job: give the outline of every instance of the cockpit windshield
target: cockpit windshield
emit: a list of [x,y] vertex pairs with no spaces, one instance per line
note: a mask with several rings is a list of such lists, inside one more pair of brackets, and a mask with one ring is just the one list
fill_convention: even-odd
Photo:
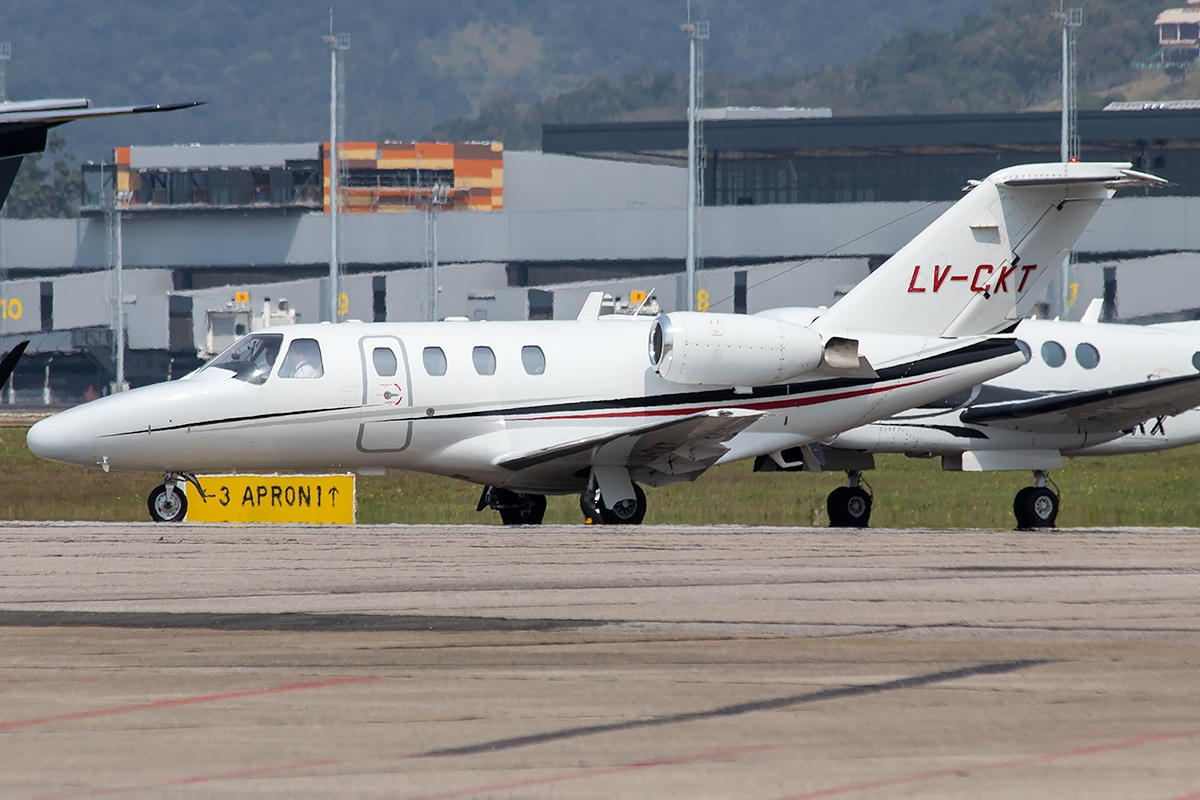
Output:
[[263,384],[268,378],[280,350],[283,339],[282,334],[253,334],[242,339],[211,361],[205,368],[217,368],[231,371],[237,379],[257,385]]

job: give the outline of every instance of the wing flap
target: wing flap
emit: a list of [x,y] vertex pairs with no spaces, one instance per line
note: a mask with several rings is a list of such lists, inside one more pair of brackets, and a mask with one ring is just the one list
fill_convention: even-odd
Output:
[[1200,374],[1091,390],[1074,392],[972,407],[963,412],[961,419],[964,423],[987,424],[1018,430],[1043,432],[1078,431],[1121,431],[1155,417],[1178,414],[1200,404]]
[[759,419],[762,413],[741,409],[723,409],[703,412],[672,420],[628,428],[524,453],[504,457],[497,465],[515,471],[553,464],[558,468],[571,471],[595,464],[634,468],[645,467],[672,475],[684,472],[701,471],[714,463],[728,450],[724,443]]

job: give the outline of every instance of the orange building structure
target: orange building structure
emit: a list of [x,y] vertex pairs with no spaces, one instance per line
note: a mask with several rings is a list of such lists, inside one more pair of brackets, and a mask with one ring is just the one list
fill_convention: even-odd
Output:
[[[498,142],[470,143],[444,143],[346,142],[339,145],[341,211],[353,213],[398,212],[426,209],[435,201],[441,210],[499,210],[503,208],[503,145]],[[329,142],[324,142],[321,151],[324,179],[323,199],[325,213],[330,209],[330,186]]]

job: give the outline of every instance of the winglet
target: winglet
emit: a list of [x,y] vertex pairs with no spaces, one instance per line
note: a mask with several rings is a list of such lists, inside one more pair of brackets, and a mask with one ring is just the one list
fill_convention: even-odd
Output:
[[1090,302],[1088,306],[1080,320],[1081,323],[1086,323],[1093,324],[1099,321],[1103,308],[1104,302],[1102,298],[1093,298]]

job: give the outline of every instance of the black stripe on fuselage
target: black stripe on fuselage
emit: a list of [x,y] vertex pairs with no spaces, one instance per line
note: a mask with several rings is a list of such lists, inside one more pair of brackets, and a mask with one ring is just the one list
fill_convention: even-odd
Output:
[[[1014,339],[989,339],[956,350],[878,370],[878,378],[839,378],[753,388],[749,394],[738,393],[728,389],[550,404],[433,415],[423,412],[412,417],[394,417],[389,421],[414,421],[420,419],[461,419],[500,416],[518,416],[620,409],[655,408],[679,405],[742,405],[750,401],[861,387],[897,381],[930,374],[971,363],[977,363],[1019,352]],[[359,406],[310,410],[302,410],[208,420],[153,429],[162,432],[221,425],[356,410]],[[147,430],[134,430],[106,435],[109,437],[142,434]]]
[[439,415],[439,419],[482,417],[498,415],[519,416],[617,409],[652,408],[679,405],[743,405],[751,401],[863,387],[926,375],[971,363],[976,363],[1019,352],[1013,339],[990,339],[960,349],[876,371],[879,378],[834,378],[818,381],[793,383],[753,388],[750,393],[740,393],[727,389],[592,401],[583,401]]

